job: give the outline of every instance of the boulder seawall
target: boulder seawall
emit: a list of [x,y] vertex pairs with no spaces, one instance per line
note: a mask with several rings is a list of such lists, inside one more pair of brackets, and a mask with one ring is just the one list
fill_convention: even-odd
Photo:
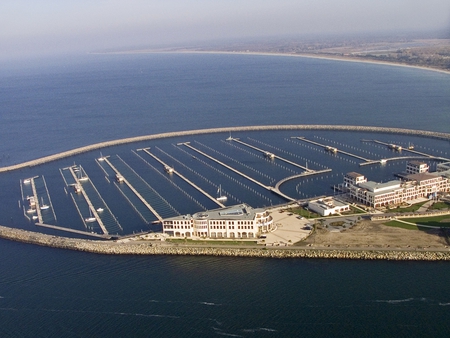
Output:
[[156,242],[134,242],[122,243],[114,241],[100,241],[70,238],[50,235],[24,230],[0,226],[0,238],[49,247],[100,254],[117,255],[178,255],[201,256],[248,257],[273,258],[302,258],[325,259],[348,259],[371,260],[403,260],[426,261],[450,261],[450,251],[411,251],[389,250],[346,250],[336,249],[290,248],[283,249],[271,248],[205,247],[169,245]]

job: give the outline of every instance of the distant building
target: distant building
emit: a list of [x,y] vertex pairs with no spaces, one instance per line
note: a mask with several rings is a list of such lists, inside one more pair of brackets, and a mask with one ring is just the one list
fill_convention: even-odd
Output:
[[[395,180],[383,183],[379,183],[367,180],[361,183],[349,184],[348,186],[349,196],[359,202],[374,207],[379,207],[398,204],[424,197],[431,198],[435,196],[440,192],[448,192],[450,188],[449,180],[439,175],[423,172],[425,173],[411,174],[404,177],[406,181]],[[361,177],[359,180],[362,181]]]
[[429,167],[427,163],[419,161],[411,161],[407,163],[406,172],[408,174],[417,174],[424,173],[429,171]]
[[441,172],[445,171],[450,170],[450,162],[443,162],[445,163],[441,163],[437,164],[436,168],[437,172]]
[[331,197],[327,198],[310,201],[308,204],[308,209],[317,213],[322,216],[327,216],[348,211],[350,210],[350,205]]
[[177,216],[163,220],[163,232],[172,237],[192,237],[219,238],[242,239],[255,238],[274,229],[273,220],[268,211],[262,208],[253,209],[252,207],[246,204],[241,204],[228,207],[200,212],[191,215]]
[[367,180],[364,176],[364,175],[354,172],[348,172],[344,177],[344,186],[347,186],[359,184],[365,182],[367,182]]

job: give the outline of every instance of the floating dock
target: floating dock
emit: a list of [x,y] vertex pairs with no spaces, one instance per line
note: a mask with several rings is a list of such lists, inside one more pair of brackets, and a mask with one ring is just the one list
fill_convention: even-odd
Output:
[[308,172],[312,172],[315,171],[307,168],[307,167],[291,161],[280,156],[273,154],[274,153],[259,148],[244,142],[239,139],[228,137],[227,140],[236,142],[240,144],[263,153],[264,156],[271,159],[278,159],[293,166],[298,167]]
[[225,207],[225,205],[209,194],[201,188],[191,181],[184,176],[173,168],[169,166],[155,155],[153,154],[148,150],[150,148],[145,148],[141,150],[143,151],[164,166],[165,171],[170,174],[175,174],[194,188],[200,192],[205,196],[221,207]]
[[318,146],[329,152],[334,154],[339,153],[355,158],[365,161],[373,161],[371,160],[363,157],[346,151],[341,150],[331,146],[322,144],[305,138],[306,137],[293,137],[296,139]]
[[[101,229],[105,235],[108,235],[108,231],[105,226],[102,220],[98,214],[96,209],[91,202],[91,201],[89,197],[85,191],[82,184],[81,184],[80,180],[87,180],[89,179],[86,174],[86,173],[78,178],[78,177],[74,170],[74,167],[68,167],[69,170],[76,183],[76,188],[78,193],[79,191],[83,196],[87,203],[91,214],[95,218]],[[83,219],[84,224],[85,223],[85,219]],[[82,170],[81,166],[80,165],[80,170]]]
[[153,214],[160,222],[164,219],[163,218],[145,199],[133,186],[119,171],[111,162],[109,158],[104,158],[104,160],[112,169],[116,173],[116,177],[119,183],[124,182],[130,189],[138,198]]

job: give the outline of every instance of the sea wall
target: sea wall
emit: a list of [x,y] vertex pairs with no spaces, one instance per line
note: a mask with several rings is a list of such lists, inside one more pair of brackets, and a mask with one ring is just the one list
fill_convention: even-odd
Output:
[[325,130],[348,131],[356,131],[401,134],[427,137],[450,140],[450,134],[446,133],[420,130],[397,128],[382,127],[364,126],[338,125],[269,125],[265,126],[252,126],[230,127],[171,132],[134,137],[115,140],[98,143],[82,147],[52,155],[29,161],[5,167],[0,168],[0,173],[38,165],[68,157],[87,152],[113,146],[124,144],[163,138],[186,136],[201,134],[221,133],[226,132],[251,131],[280,130]]
[[100,241],[77,239],[49,235],[18,229],[0,226],[0,238],[50,247],[101,254],[118,255],[175,255],[208,256],[245,257],[278,258],[307,258],[381,260],[409,260],[432,261],[450,260],[450,251],[406,251],[384,250],[348,250],[296,248],[281,249],[261,248],[204,247],[168,245],[157,242],[131,242],[123,243],[112,241]]

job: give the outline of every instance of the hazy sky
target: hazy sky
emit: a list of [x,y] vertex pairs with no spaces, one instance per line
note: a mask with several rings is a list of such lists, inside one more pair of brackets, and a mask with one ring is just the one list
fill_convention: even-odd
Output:
[[178,44],[225,39],[289,35],[378,32],[397,31],[422,31],[446,29],[450,32],[450,0],[444,0],[179,0],[0,0],[0,58],[37,55],[42,53],[85,52],[107,48],[121,48],[131,46],[140,46],[144,47],[162,44]]

